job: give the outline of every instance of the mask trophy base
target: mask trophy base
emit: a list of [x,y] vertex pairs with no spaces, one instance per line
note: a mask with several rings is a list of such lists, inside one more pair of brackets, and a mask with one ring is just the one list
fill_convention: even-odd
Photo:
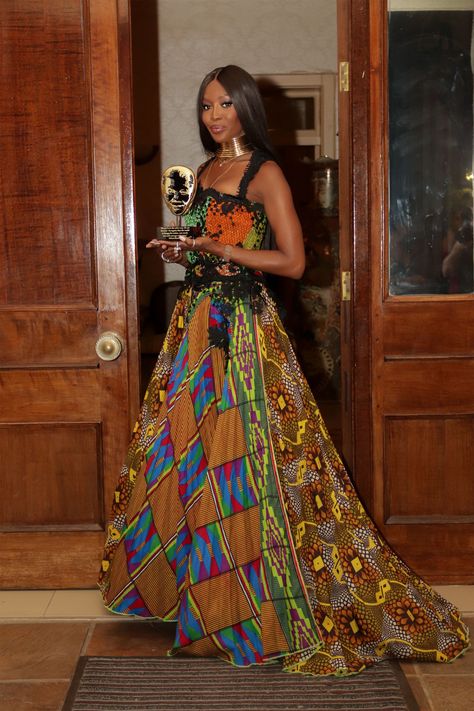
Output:
[[157,228],[157,239],[174,241],[178,240],[182,237],[188,237],[195,238],[200,236],[201,232],[199,227],[182,225],[181,220],[182,215],[186,214],[191,206],[196,192],[197,182],[195,172],[186,166],[174,165],[166,169],[162,175],[161,187],[163,199],[168,208],[176,218],[177,224],[170,226],[165,226]]
[[174,226],[165,226],[157,228],[157,238],[163,240],[176,241],[183,237],[197,238],[197,237],[201,236],[201,230],[199,227],[179,225]]

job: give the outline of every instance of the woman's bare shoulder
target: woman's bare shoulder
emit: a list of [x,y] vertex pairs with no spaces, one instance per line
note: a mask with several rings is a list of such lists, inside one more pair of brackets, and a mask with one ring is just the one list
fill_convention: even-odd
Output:
[[197,176],[199,177],[206,167],[210,166],[209,165],[212,161],[212,157],[206,160],[199,165],[196,171]]
[[268,160],[262,164],[251,183],[252,192],[256,194],[261,202],[270,192],[274,194],[280,189],[286,190],[288,184],[280,167],[274,160]]
[[275,160],[269,159],[262,163],[261,167],[258,171],[257,175],[263,179],[271,179],[277,177],[283,177],[283,173],[281,169]]

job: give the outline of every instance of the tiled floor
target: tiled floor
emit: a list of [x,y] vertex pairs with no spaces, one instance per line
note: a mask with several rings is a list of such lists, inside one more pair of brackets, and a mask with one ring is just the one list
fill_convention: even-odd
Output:
[[[106,612],[101,604],[98,592],[93,590],[71,590],[67,591],[0,591],[0,711],[60,711],[78,658],[82,654],[120,656],[163,656],[172,643],[173,625],[149,623],[121,618]],[[471,711],[474,707],[474,650],[451,665],[433,664],[404,664],[403,669],[415,693],[422,711]],[[461,609],[474,637],[474,586],[450,586],[437,589]]]

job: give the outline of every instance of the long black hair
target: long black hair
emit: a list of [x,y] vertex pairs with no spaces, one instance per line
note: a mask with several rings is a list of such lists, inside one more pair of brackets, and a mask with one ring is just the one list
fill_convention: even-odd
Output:
[[214,80],[218,80],[232,100],[247,140],[254,148],[262,150],[274,159],[278,160],[268,134],[267,119],[261,95],[256,81],[250,74],[240,67],[235,65],[228,65],[214,69],[205,76],[199,89],[197,101],[197,114],[201,141],[206,152],[214,153],[218,145],[212,137],[202,120],[202,108],[205,91],[208,85]]

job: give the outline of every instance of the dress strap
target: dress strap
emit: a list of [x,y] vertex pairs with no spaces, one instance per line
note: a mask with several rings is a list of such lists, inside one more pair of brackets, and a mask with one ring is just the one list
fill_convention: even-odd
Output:
[[272,159],[267,154],[260,150],[255,149],[246,167],[240,182],[237,196],[245,200],[249,184],[259,170],[262,164]]

